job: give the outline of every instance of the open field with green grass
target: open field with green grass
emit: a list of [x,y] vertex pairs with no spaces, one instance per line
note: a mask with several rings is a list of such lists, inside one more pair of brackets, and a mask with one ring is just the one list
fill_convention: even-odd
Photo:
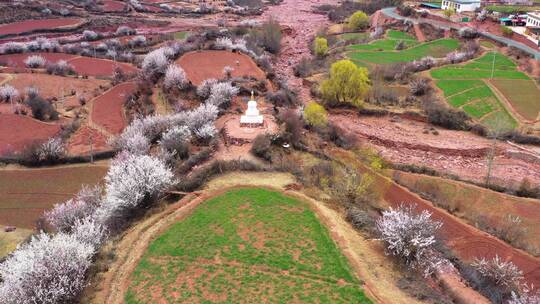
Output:
[[[378,64],[386,64],[402,62],[409,62],[420,59],[427,56],[431,56],[437,58],[444,57],[448,53],[459,48],[459,41],[455,39],[440,39],[416,45],[401,51],[392,50],[378,51],[370,50],[368,46],[372,44],[364,45],[354,45],[349,47],[350,51],[347,53],[348,57],[357,62],[364,62]],[[381,41],[377,40],[371,44]]]
[[346,41],[360,39],[365,39],[369,37],[369,33],[367,32],[362,32],[358,33],[346,33],[338,35],[338,38]]
[[[505,128],[515,128],[517,123],[503,103],[501,99],[502,94],[517,112],[527,119],[532,120],[536,119],[540,110],[540,104],[536,102],[539,91],[534,82],[525,74],[517,70],[516,64],[509,57],[497,52],[490,52],[481,57],[466,63],[451,65],[432,70],[430,75],[435,79],[436,86],[441,89],[449,104],[457,108],[461,108],[471,116],[490,127],[501,126]],[[496,88],[495,93],[489,84]]]
[[394,50],[400,42],[404,43],[406,48],[414,46],[418,44],[418,42],[415,37],[407,33],[399,31],[394,30],[390,30],[386,33],[386,37],[383,39],[375,40],[368,44],[363,44],[351,45],[348,49],[354,50],[377,51],[390,51]]
[[174,38],[180,40],[186,39],[189,34],[189,32],[185,31],[181,31],[179,32],[175,32],[174,34]]
[[366,297],[346,260],[332,240],[327,230],[319,221],[307,204],[273,191],[255,188],[231,190],[198,206],[191,216],[175,224],[154,240],[131,276],[129,289],[125,299],[127,303],[157,303],[161,302],[190,303],[240,303],[244,302],[261,303],[265,302],[278,303],[300,302],[307,303],[372,303]]

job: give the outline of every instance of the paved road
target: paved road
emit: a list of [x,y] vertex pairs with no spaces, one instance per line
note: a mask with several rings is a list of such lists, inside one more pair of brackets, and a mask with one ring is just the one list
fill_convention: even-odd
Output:
[[[445,23],[431,19],[421,18],[410,18],[399,15],[396,11],[396,7],[390,7],[382,9],[382,13],[387,16],[399,20],[406,20],[410,21],[414,23],[428,23],[445,30],[452,29],[458,30],[463,27],[458,25]],[[517,48],[535,57],[535,59],[540,60],[540,52],[526,45],[516,41],[507,38],[482,31],[479,31],[480,35],[495,40],[508,46],[512,46]]]

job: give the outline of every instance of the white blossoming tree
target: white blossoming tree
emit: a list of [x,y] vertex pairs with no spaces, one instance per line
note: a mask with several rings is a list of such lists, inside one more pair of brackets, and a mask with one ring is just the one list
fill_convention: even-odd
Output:
[[28,57],[27,57],[24,62],[27,67],[32,68],[39,68],[45,66],[46,61],[42,56],[38,55],[32,55]]
[[222,83],[217,83],[212,86],[210,92],[210,96],[206,102],[207,103],[212,104],[218,107],[227,107],[232,101],[233,97],[239,93],[239,88],[232,86],[230,82],[220,82]]
[[506,288],[510,290],[517,288],[519,288],[520,284],[523,279],[523,273],[513,262],[509,261],[505,261],[497,255],[493,259],[477,258],[471,265],[483,276],[491,280],[498,286],[502,288]]
[[147,54],[144,58],[142,63],[142,67],[144,74],[152,78],[163,74],[169,63],[168,59],[166,55],[165,48],[159,48]]
[[185,89],[190,85],[185,72],[182,68],[175,64],[170,64],[166,71],[164,80],[163,85],[164,89],[169,90],[183,90]]
[[162,138],[159,143],[160,145],[168,151],[173,151],[177,153],[181,156],[184,156],[187,152],[187,144],[192,138],[191,132],[187,126],[175,126],[163,134]]
[[151,199],[161,192],[169,187],[175,182],[174,175],[170,168],[164,163],[160,159],[146,155],[135,155],[128,153],[121,153],[112,161],[111,166],[105,178],[106,186],[106,193],[101,206],[97,209],[96,214],[97,218],[108,227],[115,224],[115,219],[119,219],[130,210],[144,203],[147,199]]
[[197,88],[197,95],[204,99],[206,99],[210,96],[211,92],[211,88],[217,83],[217,80],[212,78],[211,78],[203,81]]
[[53,236],[42,233],[32,238],[28,243],[21,246],[0,265],[0,276],[3,280],[0,284],[0,302],[5,304],[32,303],[52,304],[57,303],[72,303],[85,285],[85,275],[91,264],[91,260],[96,251],[93,245],[81,241],[71,234],[59,233]]
[[436,242],[435,233],[442,225],[442,223],[431,219],[431,213],[425,210],[419,213],[416,213],[413,206],[408,206],[402,205],[396,209],[391,208],[383,213],[376,223],[377,229],[386,245],[386,252],[391,255],[396,256],[404,260],[407,265],[414,269],[423,269],[425,274],[432,267],[435,262],[431,258],[431,250]]
[[45,212],[44,217],[47,222],[57,231],[62,232],[70,232],[75,224],[77,220],[90,216],[100,203],[101,202],[102,188],[98,186],[92,187],[83,186],[83,187],[75,197],[61,204],[56,204],[53,209]]

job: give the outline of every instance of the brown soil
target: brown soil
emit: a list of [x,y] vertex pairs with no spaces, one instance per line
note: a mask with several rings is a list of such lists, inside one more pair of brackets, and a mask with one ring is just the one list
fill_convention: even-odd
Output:
[[126,63],[116,62],[111,60],[101,59],[89,57],[79,57],[68,61],[74,68],[76,72],[80,75],[92,76],[97,77],[99,76],[104,77],[111,77],[116,67],[120,68],[124,73],[135,73],[139,70],[131,65]]
[[71,64],[78,75],[83,75],[97,77],[111,77],[116,67],[119,67],[124,73],[134,73],[138,71],[138,69],[130,64],[104,59],[74,55],[62,53],[42,53],[38,52],[36,53],[10,54],[4,55],[0,55],[0,63],[3,63],[9,67],[19,69],[27,70],[24,62],[30,55],[39,55],[45,58],[49,62],[56,62],[59,60],[64,60]]
[[44,211],[52,208],[54,204],[66,201],[79,191],[83,184],[97,184],[102,180],[108,169],[107,164],[102,162],[92,165],[74,165],[46,168],[27,169],[29,168],[6,169],[0,170],[0,225],[9,225],[31,229],[35,227],[35,223],[38,218],[43,215]]
[[101,7],[102,7],[104,11],[109,12],[122,12],[126,6],[126,4],[122,2],[118,1],[108,0],[103,0],[102,3],[103,3]]
[[67,146],[67,150],[69,155],[88,155],[91,153],[95,153],[105,151],[107,151],[111,149],[107,142],[108,139],[106,135],[95,129],[88,126],[83,126],[76,131],[69,139]]
[[419,42],[425,42],[426,40],[426,38],[420,27],[421,26],[417,23],[413,23],[415,24],[413,26],[416,37]]
[[0,26],[0,35],[17,34],[28,32],[35,30],[63,28],[73,26],[80,24],[84,20],[77,18],[60,18],[58,19],[28,20],[6,24]]
[[82,79],[44,74],[32,73],[34,74],[24,73],[19,74],[13,74],[13,79],[7,82],[11,85],[18,89],[21,93],[25,92],[25,89],[32,86],[38,88],[40,95],[44,98],[56,98],[58,99],[63,96],[72,96],[74,92],[80,96],[86,96],[87,100],[91,98],[93,92],[101,86],[106,86],[109,82],[104,80],[92,79]]
[[126,97],[134,91],[136,86],[133,82],[128,82],[117,85],[102,95],[91,101],[91,116],[90,114],[91,121],[90,126],[98,128],[106,133],[109,133],[115,135],[120,134],[127,123],[123,107]]
[[46,61],[51,62],[56,62],[60,60],[64,60],[69,61],[78,57],[77,55],[74,55],[62,53],[51,53],[37,52],[35,53],[9,54],[0,55],[0,62],[10,67],[17,68],[25,68],[26,66],[24,62],[29,56],[36,55],[42,56]]
[[271,17],[277,20],[280,24],[288,29],[284,34],[282,40],[282,47],[276,62],[273,63],[274,69],[279,76],[287,81],[291,89],[296,89],[300,91],[300,98],[305,102],[311,101],[309,89],[302,85],[302,79],[294,76],[293,67],[297,65],[303,57],[311,57],[309,42],[318,30],[329,24],[326,15],[313,13],[311,9],[315,6],[326,4],[335,4],[337,1],[329,0],[308,1],[304,0],[285,0],[279,5],[269,6],[259,19],[264,21]]
[[[472,226],[468,225],[461,220],[441,209],[434,207],[431,202],[425,200],[403,187],[391,182],[388,178],[373,172],[375,179],[374,184],[384,188],[383,194],[383,198],[390,206],[397,207],[403,204],[408,205],[413,205],[418,210],[426,210],[432,213],[432,218],[443,223],[443,227],[440,231],[440,236],[446,244],[458,258],[469,262],[478,257],[492,258],[496,255],[511,261],[519,267],[524,273],[524,277],[528,284],[533,284],[538,287],[540,283],[540,259],[527,254],[520,250],[514,248],[500,240],[481,231]],[[357,160],[356,156],[352,155],[348,152],[341,150],[332,150],[332,155],[339,156],[340,159],[355,165],[362,170],[370,170]]]
[[[479,182],[484,182],[487,170],[486,152],[491,148],[492,142],[487,139],[473,134],[469,132],[441,129],[426,123],[405,119],[396,119],[389,117],[380,117],[334,114],[329,118],[332,122],[356,135],[358,139],[379,151],[380,155],[391,162],[401,164],[410,164],[428,167],[445,173],[457,175],[463,179]],[[535,147],[527,147],[531,153],[521,151],[517,148],[504,142],[498,142],[496,155],[492,174],[494,183],[514,187],[518,187],[524,177],[528,178],[532,184],[536,186],[540,185],[540,151]],[[438,135],[433,134],[430,128],[436,128]]]
[[521,227],[525,227],[526,231],[521,238],[523,242],[532,248],[536,247],[537,253],[540,253],[540,239],[536,236],[540,235],[540,227],[538,224],[540,221],[540,201],[538,200],[518,197],[505,194],[478,187],[473,185],[441,178],[396,171],[393,176],[394,180],[416,193],[419,193],[430,196],[431,200],[440,206],[447,206],[448,209],[453,210],[452,214],[464,219],[469,224],[474,226],[476,222],[482,218],[495,227],[501,228],[507,225],[507,215],[518,216],[522,219]]
[[229,66],[233,68],[232,76],[235,77],[250,76],[263,81],[266,77],[265,73],[263,72],[249,56],[239,53],[235,53],[227,51],[211,50],[207,50],[205,51],[196,51],[187,53],[179,58],[176,62],[178,64],[184,69],[190,81],[195,85],[199,85],[205,80],[211,78],[219,79],[224,77],[223,70],[224,66]]
[[26,147],[36,141],[44,141],[54,136],[60,132],[60,125],[51,123],[47,123],[39,121],[27,116],[11,114],[0,114],[0,155],[3,155],[20,152]]

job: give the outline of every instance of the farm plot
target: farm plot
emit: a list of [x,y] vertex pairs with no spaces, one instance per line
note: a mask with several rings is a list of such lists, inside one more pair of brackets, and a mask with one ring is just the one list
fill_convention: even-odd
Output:
[[138,71],[138,69],[130,64],[104,59],[74,55],[62,53],[24,53],[22,54],[14,54],[0,55],[0,63],[8,67],[21,68],[25,68],[26,66],[24,62],[30,55],[39,55],[45,58],[49,62],[56,62],[59,60],[65,60],[72,66],[77,74],[81,75],[97,77],[111,77],[114,71],[117,67],[126,73],[133,73]]
[[467,63],[447,66],[430,71],[431,75],[436,81],[437,87],[441,89],[449,104],[454,107],[462,109],[471,116],[489,127],[494,127],[508,129],[516,128],[517,122],[510,114],[497,93],[492,90],[491,86],[495,87],[508,101],[516,112],[528,119],[536,119],[540,106],[534,98],[539,92],[537,87],[528,76],[516,69],[516,65],[507,57],[499,53],[492,52]]
[[120,134],[127,123],[124,112],[124,104],[126,99],[135,89],[135,84],[131,82],[123,83],[116,86],[92,101],[91,122],[111,134]]
[[165,302],[188,303],[222,302],[239,303],[249,299],[253,302],[270,302],[274,303],[289,302],[372,303],[364,294],[357,279],[352,273],[346,260],[307,204],[273,191],[254,188],[231,190],[200,205],[190,217],[175,224],[150,244],[147,251],[131,276],[129,289],[125,299],[127,303],[152,303]]
[[400,42],[404,43],[406,48],[412,47],[418,44],[416,38],[406,33],[394,30],[389,30],[386,35],[385,39],[376,40],[368,44],[361,44],[353,45],[349,47],[352,50],[378,51],[390,51],[395,50],[397,46]]
[[25,89],[29,87],[34,87],[38,89],[41,97],[48,98],[58,98],[68,96],[73,96],[77,94],[80,96],[89,96],[97,89],[101,86],[107,85],[109,81],[94,79],[82,79],[35,73],[19,73],[15,74],[12,74],[12,79],[7,82],[16,88],[21,92],[25,92]]
[[[427,56],[431,56],[437,58],[443,57],[450,52],[456,50],[459,46],[459,41],[455,39],[440,39],[416,45],[401,51],[393,50],[376,51],[370,50],[362,50],[361,47],[367,47],[372,44],[364,45],[354,45],[350,47],[351,50],[347,53],[348,57],[354,61],[361,63],[376,64],[386,64],[404,62],[409,62],[420,59]],[[387,42],[380,42],[384,44],[390,44]]]
[[4,155],[19,153],[23,151],[28,146],[37,141],[44,141],[58,134],[61,130],[61,126],[57,124],[41,122],[30,117],[22,115],[8,114],[0,114],[0,155],[6,156]]
[[0,226],[8,225],[17,227],[16,234],[0,232],[0,257],[15,249],[16,245],[29,235],[34,228],[36,222],[45,210],[51,209],[56,204],[69,199],[80,190],[83,184],[94,185],[101,181],[107,171],[107,165],[75,165],[51,168],[27,169],[0,169]]
[[111,60],[94,58],[90,57],[79,57],[68,61],[74,68],[76,72],[80,75],[92,76],[97,77],[111,77],[114,71],[118,66],[121,70],[126,73],[134,73],[139,70],[135,67],[126,63],[116,62]]
[[218,79],[223,77],[223,69],[225,66],[229,66],[233,68],[232,76],[235,77],[250,76],[262,81],[266,78],[265,74],[248,55],[226,51],[216,50],[207,50],[205,51],[196,51],[187,53],[179,58],[176,62],[178,64],[184,69],[190,81],[195,85],[200,85],[205,79],[214,78]]
[[66,28],[75,27],[81,24],[85,20],[77,18],[60,18],[56,19],[28,20],[6,24],[0,26],[0,36],[5,35],[20,34],[30,32],[37,30],[49,30],[61,28]]
[[101,7],[102,7],[104,11],[109,12],[121,12],[125,10],[126,8],[126,4],[122,2],[118,1],[110,0],[103,0],[102,3],[103,3]]
[[533,121],[538,119],[538,114],[540,113],[539,90],[534,81],[528,80],[500,79],[493,79],[489,81],[508,99],[515,111],[525,118],[525,119]]
[[[540,219],[540,211],[537,200],[513,196],[478,187],[470,184],[441,178],[404,172],[396,171],[393,176],[394,180],[415,192],[427,194],[435,204],[466,220],[471,226],[481,221],[485,224],[489,224],[498,229],[508,237],[540,254],[540,239],[536,236],[540,235],[540,227],[538,223]],[[511,222],[509,216],[521,218],[521,224],[517,225]],[[519,228],[524,228],[525,233],[518,233]]]

